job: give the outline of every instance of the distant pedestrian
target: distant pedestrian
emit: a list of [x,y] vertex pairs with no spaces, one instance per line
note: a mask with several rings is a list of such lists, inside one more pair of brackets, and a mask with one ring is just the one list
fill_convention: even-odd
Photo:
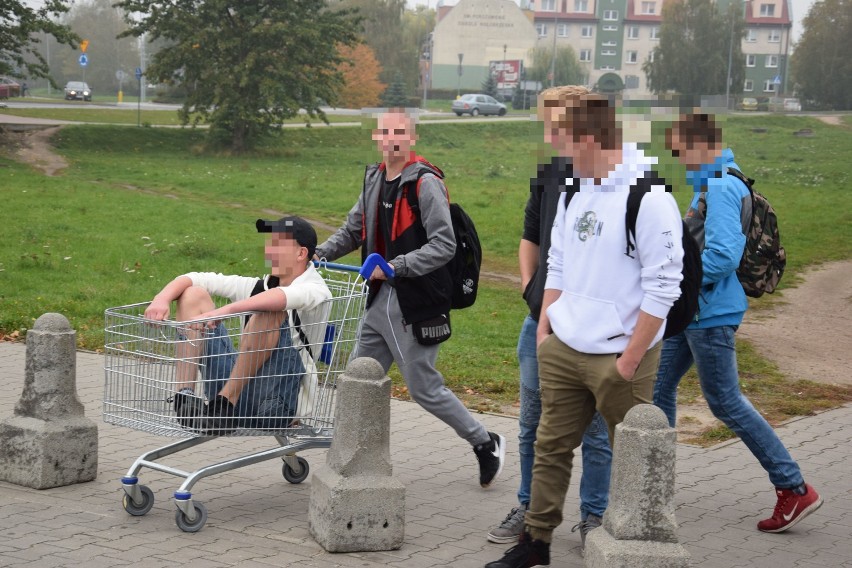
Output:
[[[666,145],[687,169],[687,181],[692,185],[695,195],[686,217],[686,223],[702,250],[703,279],[696,321],[679,334],[664,341],[654,392],[654,403],[665,412],[673,428],[676,422],[677,387],[684,374],[695,364],[703,394],[713,414],[740,437],[767,472],[776,489],[777,503],[771,517],[758,522],[759,531],[778,533],[786,530],[820,507],[824,501],[814,488],[804,482],[800,469],[771,427],[740,390],[735,347],[735,333],[748,307],[747,299],[736,273],[746,242],[742,219],[751,219],[751,202],[749,189],[738,179],[728,173],[728,168],[739,170],[732,151],[723,147],[721,130],[709,114],[685,114],[666,134]],[[699,207],[699,199],[703,194],[707,208]]]
[[20,96],[23,97],[28,97],[29,95],[29,90],[27,82],[23,82],[21,87],[21,91]]

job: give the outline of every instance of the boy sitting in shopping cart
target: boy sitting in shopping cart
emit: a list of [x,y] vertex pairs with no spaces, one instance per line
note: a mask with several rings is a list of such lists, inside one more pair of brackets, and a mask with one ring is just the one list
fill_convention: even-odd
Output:
[[[328,287],[311,262],[317,243],[317,234],[308,222],[298,217],[290,216],[274,221],[256,220],[257,232],[268,233],[264,255],[271,266],[271,274],[260,278],[204,272],[192,272],[175,278],[155,296],[145,311],[145,317],[152,320],[169,319],[171,302],[177,301],[176,320],[186,322],[215,318],[187,326],[178,345],[173,404],[178,421],[182,426],[204,434],[225,434],[239,428],[281,429],[290,426],[301,408],[300,392],[303,382],[309,381],[315,358],[310,347],[320,348],[325,335],[326,307],[323,302],[332,297]],[[237,349],[223,322],[230,315],[257,311],[242,321]],[[230,299],[229,303],[217,309],[214,302],[216,296]],[[199,369],[204,386],[199,392],[195,389]]]

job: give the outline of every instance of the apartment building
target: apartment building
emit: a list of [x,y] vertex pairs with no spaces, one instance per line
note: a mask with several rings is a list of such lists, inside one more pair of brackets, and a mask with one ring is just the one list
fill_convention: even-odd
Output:
[[[626,96],[637,97],[650,95],[642,64],[653,56],[653,49],[658,46],[664,0],[521,0],[520,6],[509,0],[461,0],[454,6],[439,4],[433,47],[436,70],[431,86],[437,88],[450,88],[460,84],[462,88],[478,86],[487,75],[488,59],[500,58],[501,46],[509,59],[522,59],[529,65],[529,48],[571,45],[585,71],[587,84],[603,91],[623,91]],[[746,96],[771,96],[788,90],[787,68],[792,22],[789,0],[717,0],[720,10],[726,10],[730,1],[743,7],[747,31],[742,43],[746,66],[744,92]],[[493,18],[485,22],[503,23],[503,28],[475,26],[461,27],[456,22],[473,22],[478,18]],[[521,23],[524,17],[532,23],[529,29]],[[443,72],[439,78],[439,60],[443,63]],[[459,65],[459,53],[464,53],[464,61]],[[532,39],[523,36],[531,30]]]

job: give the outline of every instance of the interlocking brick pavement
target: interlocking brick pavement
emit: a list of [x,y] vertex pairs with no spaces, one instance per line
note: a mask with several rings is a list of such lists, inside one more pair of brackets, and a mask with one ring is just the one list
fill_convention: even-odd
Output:
[[[132,517],[121,508],[122,490],[119,481],[138,456],[171,440],[102,422],[103,357],[82,351],[77,356],[77,387],[88,416],[99,424],[99,476],[94,482],[40,491],[0,482],[0,566],[9,568],[85,566],[89,568],[132,566],[155,568],[173,566],[263,568],[290,566],[325,568],[390,566],[399,568],[480,567],[501,555],[506,546],[487,543],[485,534],[514,504],[518,481],[517,419],[491,415],[478,415],[489,429],[505,434],[509,445],[505,470],[493,489],[481,490],[473,452],[450,429],[411,402],[391,401],[393,473],[407,485],[405,545],[398,551],[330,555],[314,542],[306,529],[310,480],[295,486],[283,480],[280,463],[270,461],[203,479],[193,489],[193,498],[205,504],[210,514],[206,526],[195,534],[178,530],[171,496],[182,480],[167,474],[143,469],[139,478],[155,492],[154,508],[144,517]],[[754,524],[772,511],[775,497],[763,469],[743,445],[736,440],[707,449],[678,445],[676,504],[680,538],[699,568],[830,568],[852,565],[852,405],[787,423],[777,431],[803,469],[806,479],[820,490],[826,502],[820,510],[784,534],[758,533]],[[275,447],[274,439],[257,437],[225,437],[170,457],[169,465],[190,470],[238,455]],[[25,345],[0,342],[0,384],[6,396],[0,399],[0,419],[10,416],[24,386]],[[566,522],[555,531],[552,566],[569,568],[582,567],[578,533],[569,533],[578,511],[577,483],[572,483],[566,502]],[[325,450],[302,451],[314,469],[325,463]],[[576,458],[576,481],[582,465]]]

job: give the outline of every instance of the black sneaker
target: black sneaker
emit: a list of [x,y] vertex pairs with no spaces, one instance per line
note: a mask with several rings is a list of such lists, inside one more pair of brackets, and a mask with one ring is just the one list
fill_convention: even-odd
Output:
[[173,404],[178,423],[185,428],[192,428],[195,418],[203,412],[203,399],[195,394],[194,390],[188,387],[184,387],[170,399]]
[[499,560],[486,564],[484,568],[519,568],[546,567],[550,566],[550,544],[540,540],[533,540],[528,533],[522,532],[519,541],[517,545],[507,550],[503,557]]
[[481,487],[486,488],[495,480],[502,470],[505,458],[505,438],[501,435],[496,434],[492,432],[488,432],[491,439],[489,443],[484,443],[474,447],[475,454],[479,462],[480,470],[480,483]]
[[581,550],[584,551],[586,538],[587,534],[592,530],[601,526],[602,522],[602,518],[596,515],[590,513],[587,518],[576,525],[571,530],[572,533],[579,530],[581,538]]
[[232,432],[238,428],[238,420],[235,416],[235,407],[227,398],[221,395],[217,395],[214,399],[210,400],[208,404],[204,409],[203,413],[193,422],[193,426],[204,433],[210,435],[224,435]]

